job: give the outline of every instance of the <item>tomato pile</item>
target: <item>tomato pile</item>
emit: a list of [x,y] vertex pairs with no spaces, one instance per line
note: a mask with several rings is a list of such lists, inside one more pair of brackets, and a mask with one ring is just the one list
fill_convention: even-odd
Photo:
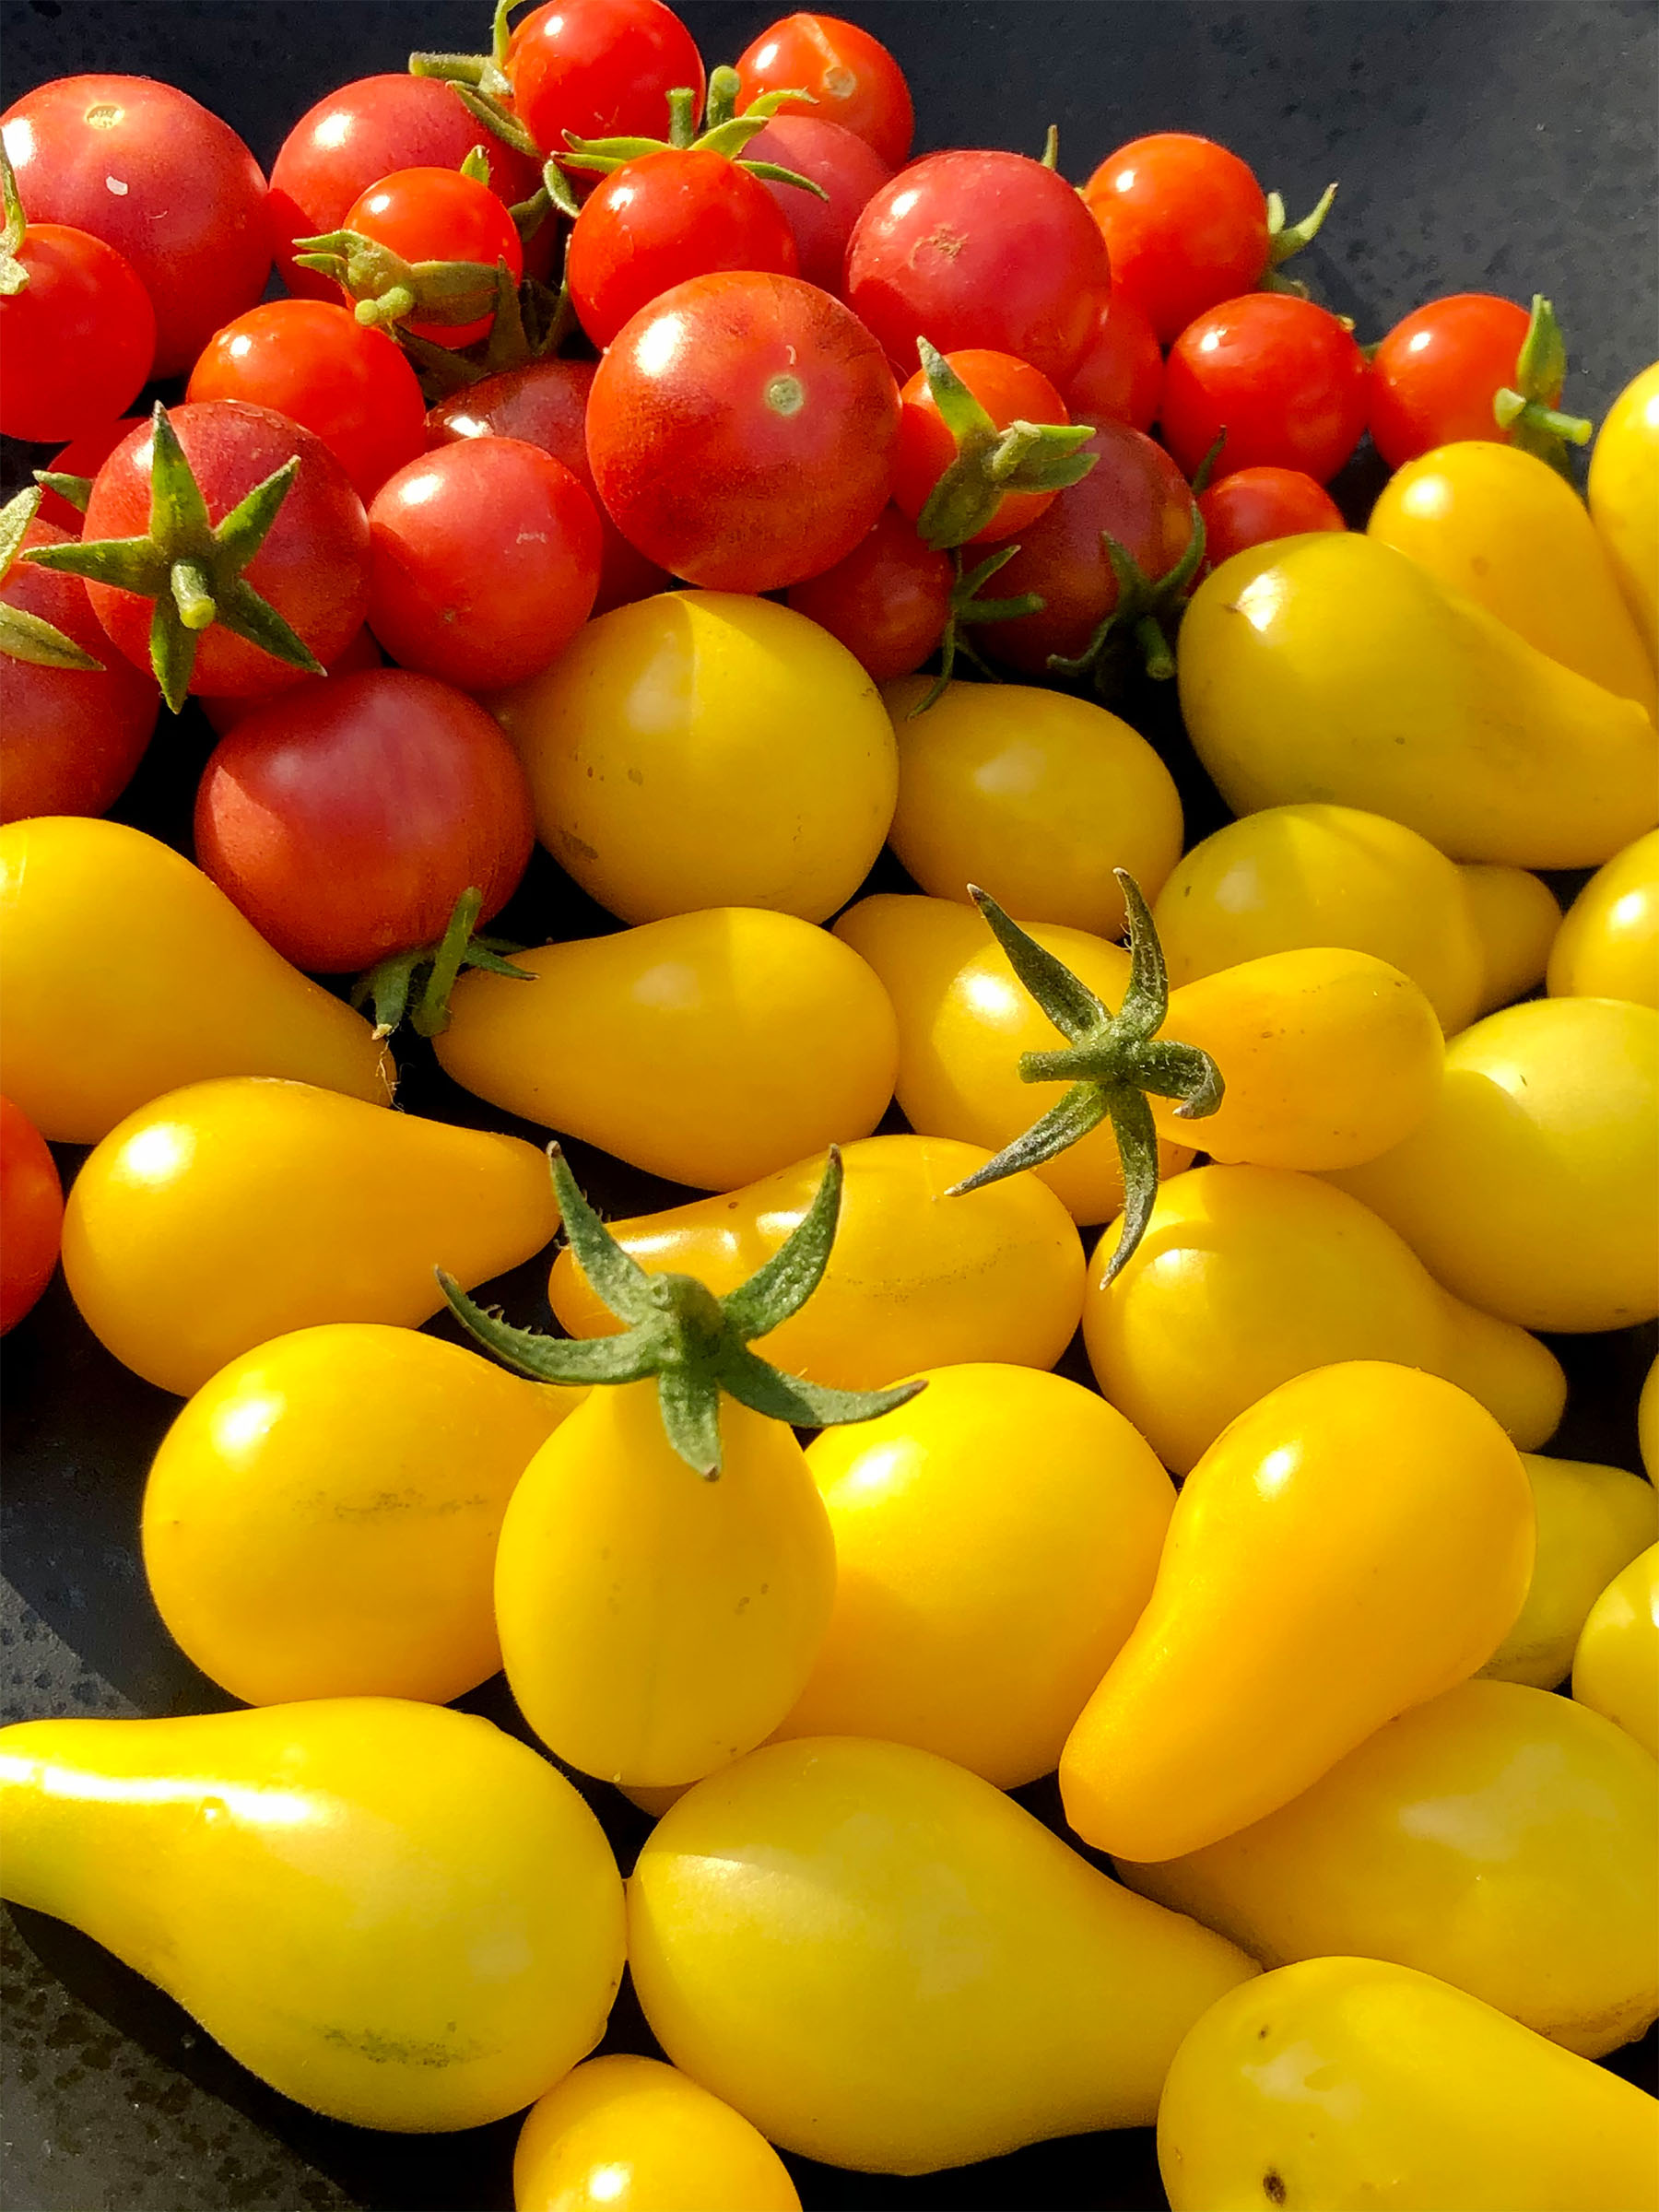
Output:
[[[40,446],[38,481],[0,509],[0,1329],[21,1323],[59,1265],[86,1328],[177,1408],[143,1496],[141,1564],[160,1620],[237,1710],[163,1720],[27,1720],[0,1732],[6,1897],[73,1922],[165,1988],[255,2075],[319,2113],[385,2131],[464,2130],[521,2112],[516,2204],[743,2212],[799,2205],[780,2152],[876,2174],[928,2174],[1055,2136],[1153,2124],[1171,2206],[1634,2211],[1659,2204],[1659,2103],[1599,2061],[1659,2016],[1659,1369],[1641,1393],[1641,1474],[1548,1454],[1569,1393],[1551,1337],[1640,1330],[1659,1317],[1659,366],[1637,375],[1597,429],[1562,409],[1567,349],[1547,300],[1437,299],[1370,346],[1286,268],[1333,206],[1296,221],[1227,148],[1172,132],[1135,139],[1074,189],[1048,149],[912,152],[912,91],[866,30],[796,14],[713,69],[661,0],[554,0],[458,53],[346,85],[294,124],[267,181],[229,126],[163,83],[65,77],[6,111],[0,431]],[[108,817],[149,753],[187,759],[189,699],[216,734],[178,845]],[[606,1223],[562,1143],[693,1194]],[[1355,530],[1327,489],[1369,435],[1386,484]],[[626,1966],[657,2049],[595,2057]],[[626,1882],[593,1806],[618,1791],[653,1821]],[[448,1707],[504,1669],[524,1734]],[[551,1314],[484,1301],[541,1254]],[[534,941],[578,891],[613,925]],[[1058,1774],[1046,1822],[1008,1794]]]

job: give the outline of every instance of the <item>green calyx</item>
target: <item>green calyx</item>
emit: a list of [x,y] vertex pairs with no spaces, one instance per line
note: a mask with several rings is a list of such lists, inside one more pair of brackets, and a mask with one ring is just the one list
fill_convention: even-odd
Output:
[[482,55],[440,53],[414,53],[408,57],[408,74],[447,82],[474,119],[500,142],[532,159],[542,159],[542,151],[510,107],[513,91],[504,65],[510,39],[509,18],[516,0],[500,0],[493,16],[490,53]]
[[177,713],[187,694],[200,636],[216,623],[286,665],[317,676],[326,672],[286,620],[244,580],[243,571],[264,544],[300,465],[295,455],[250,491],[216,526],[211,523],[205,500],[163,405],[158,401],[152,418],[152,462],[149,528],[146,536],[29,547],[22,559],[151,599],[154,604],[150,642],[151,664],[167,703]]
[[[704,127],[699,133],[696,94],[685,87],[669,92],[669,133],[666,139],[627,136],[588,141],[566,132],[567,149],[555,155],[547,167],[606,174],[627,162],[664,150],[696,150],[721,154],[760,180],[792,185],[826,200],[824,189],[798,173],[773,163],[745,159],[741,151],[785,103],[816,105],[813,96],[802,89],[783,89],[762,94],[739,116],[735,111],[741,82],[735,68],[722,65],[710,74]],[[550,192],[554,182],[543,172]]]
[[940,669],[929,689],[909,712],[906,720],[914,719],[936,704],[952,681],[959,654],[995,680],[963,631],[968,628],[1017,618],[1041,611],[1046,603],[1039,594],[1030,593],[1006,598],[981,598],[981,590],[1020,549],[1017,542],[997,547],[971,570],[964,571],[959,548],[950,553],[957,575],[949,595],[947,618],[940,641]]
[[395,334],[419,381],[429,406],[487,378],[554,356],[575,321],[565,283],[556,293],[535,277],[525,277],[515,285],[504,263],[498,265],[492,317],[488,335],[464,349],[446,348],[401,326]]
[[4,227],[0,233],[0,297],[14,297],[28,288],[29,276],[18,257],[28,226],[12,164],[0,142],[0,205],[3,208]]
[[1179,621],[1187,592],[1205,557],[1206,535],[1202,515],[1194,505],[1191,536],[1179,562],[1161,578],[1148,579],[1129,549],[1105,530],[1100,535],[1116,583],[1115,602],[1078,656],[1049,655],[1048,666],[1054,673],[1075,678],[1087,677],[1100,696],[1109,696],[1119,688],[1126,663],[1136,653],[1147,677],[1165,681],[1175,675],[1175,660],[1170,634]]
[[1279,275],[1282,265],[1302,251],[1319,232],[1339,189],[1335,182],[1328,185],[1314,208],[1296,224],[1287,224],[1283,198],[1276,192],[1266,194],[1267,220],[1269,239],[1268,262],[1256,288],[1308,298],[1308,287],[1299,279]]
[[1217,1064],[1201,1049],[1159,1036],[1169,1009],[1165,962],[1149,911],[1135,880],[1122,867],[1114,870],[1128,914],[1131,976],[1120,1011],[1114,1017],[1079,978],[1019,927],[988,894],[971,885],[971,893],[1024,987],[1067,1041],[1062,1050],[1022,1053],[1018,1073],[1026,1083],[1068,1081],[1068,1090],[1031,1127],[947,1194],[965,1194],[1057,1157],[1110,1118],[1123,1169],[1125,1200],[1119,1237],[1102,1279],[1109,1284],[1132,1256],[1146,1229],[1159,1183],[1158,1137],[1147,1094],[1177,1100],[1180,1118],[1195,1121],[1216,1112],[1225,1089]]
[[471,886],[459,896],[441,938],[436,943],[388,957],[358,979],[349,996],[354,1007],[372,1006],[377,1040],[391,1036],[406,1018],[417,1034],[429,1039],[446,1031],[451,1018],[449,996],[462,971],[477,968],[515,980],[536,981],[532,971],[514,966],[505,955],[524,949],[510,941],[473,935],[482,904],[482,891]]
[[933,550],[947,550],[967,543],[993,520],[1005,494],[1054,492],[1080,480],[1095,467],[1099,456],[1078,451],[1095,433],[1088,424],[1036,424],[1018,419],[1001,430],[947,359],[925,338],[918,336],[917,349],[932,398],[957,447],[957,458],[937,480],[918,517],[917,531]]
[[359,233],[345,229],[296,241],[296,262],[338,282],[354,302],[357,322],[370,327],[394,326],[413,318],[429,324],[465,325],[490,315],[498,296],[498,268],[481,263],[429,261],[411,264],[398,253]]
[[918,1381],[871,1393],[833,1389],[782,1373],[747,1348],[799,1310],[822,1279],[834,1241],[843,1177],[839,1149],[831,1147],[826,1174],[808,1210],[785,1242],[746,1283],[721,1299],[689,1276],[647,1274],[612,1237],[582,1194],[557,1144],[547,1147],[554,1183],[570,1247],[593,1289],[627,1326],[619,1335],[570,1340],[512,1327],[477,1306],[441,1269],[438,1277],[451,1309],[478,1341],[510,1365],[538,1380],[575,1385],[610,1385],[654,1378],[665,1428],[674,1450],[697,1475],[712,1479],[721,1473],[720,1399],[723,1392],[755,1412],[795,1426],[819,1428],[871,1419],[906,1403],[925,1386]]
[[[81,672],[99,672],[105,665],[42,618],[0,599],[0,655],[34,665]],[[0,508],[0,585],[4,584],[18,559],[25,535],[39,508],[43,494],[38,486],[22,490]]]
[[1582,446],[1589,441],[1593,428],[1591,421],[1559,413],[1557,406],[1569,365],[1564,338],[1549,300],[1535,294],[1528,327],[1516,363],[1516,387],[1498,390],[1493,400],[1493,415],[1499,428],[1509,432],[1512,444],[1543,461],[1563,474],[1568,474],[1567,443]]

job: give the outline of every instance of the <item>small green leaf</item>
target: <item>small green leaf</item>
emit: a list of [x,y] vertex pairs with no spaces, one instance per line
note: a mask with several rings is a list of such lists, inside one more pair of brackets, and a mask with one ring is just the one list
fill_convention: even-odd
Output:
[[43,494],[38,485],[21,489],[0,508],[0,580],[8,573],[17,559],[29,526],[35,520]]
[[697,1474],[707,1479],[718,1478],[723,1467],[720,1419],[721,1385],[712,1374],[698,1365],[664,1365],[656,1378],[659,1408],[667,1438],[679,1457]]
[[1070,1148],[1099,1125],[1108,1110],[1102,1087],[1087,1081],[1074,1084],[1034,1124],[974,1172],[948,1189],[947,1195],[963,1195],[1030,1169],[1039,1167]]
[[147,538],[72,541],[60,545],[31,547],[18,558],[54,571],[71,574],[150,597],[166,588],[171,564]]
[[275,521],[300,470],[300,459],[296,454],[253,488],[225,516],[211,533],[223,564],[239,575],[259,550]]
[[1088,1038],[1112,1017],[1098,997],[1057,959],[1015,923],[995,900],[979,887],[970,885],[970,892],[1018,977],[1056,1029],[1076,1043]]
[[0,140],[0,198],[4,210],[4,229],[0,235],[0,297],[14,297],[28,288],[29,276],[18,257],[26,235],[27,222],[12,164]]
[[477,1304],[441,1267],[434,1272],[450,1309],[477,1340],[509,1364],[537,1380],[578,1386],[614,1385],[650,1378],[660,1346],[648,1342],[642,1331],[578,1340],[515,1328]]
[[1139,1090],[1118,1086],[1106,1094],[1124,1182],[1125,1202],[1117,1240],[1101,1278],[1103,1287],[1113,1281],[1140,1242],[1156,1201],[1159,1177],[1157,1132],[1149,1106]]
[[152,414],[152,453],[149,527],[151,539],[168,558],[169,569],[173,559],[198,547],[202,539],[212,533],[207,507],[164,406],[159,400]]
[[1294,225],[1286,225],[1284,205],[1279,194],[1268,194],[1269,268],[1276,269],[1307,246],[1318,233],[1332,206],[1339,187],[1334,181],[1326,189],[1312,210]]
[[488,154],[484,146],[479,143],[471,148],[459,165],[459,174],[487,187],[490,184],[491,171]]
[[45,491],[53,492],[84,517],[88,505],[92,486],[91,477],[53,470],[35,470],[33,474],[36,484]]
[[197,653],[198,634],[184,627],[170,592],[161,592],[154,599],[149,641],[151,665],[167,705],[176,714],[182,711]]
[[233,634],[258,647],[278,661],[314,676],[325,676],[327,671],[283,617],[240,576],[220,586],[218,601],[218,621]]
[[794,1426],[820,1428],[858,1423],[877,1418],[912,1400],[926,1385],[919,1379],[879,1391],[857,1392],[836,1389],[785,1373],[744,1349],[738,1349],[724,1355],[719,1370],[721,1386],[751,1410]]
[[649,1324],[659,1311],[653,1293],[653,1278],[612,1237],[578,1186],[560,1148],[556,1143],[548,1147],[550,1168],[566,1236],[574,1258],[591,1288],[614,1315],[636,1326]]
[[0,601],[0,655],[29,665],[83,673],[101,671],[103,665],[44,618],[23,608]]
[[724,1302],[727,1319],[737,1337],[746,1343],[768,1334],[799,1310],[822,1280],[837,1229],[842,1186],[842,1168],[839,1147],[830,1147],[825,1173],[812,1202],[782,1245],[745,1284],[728,1295]]

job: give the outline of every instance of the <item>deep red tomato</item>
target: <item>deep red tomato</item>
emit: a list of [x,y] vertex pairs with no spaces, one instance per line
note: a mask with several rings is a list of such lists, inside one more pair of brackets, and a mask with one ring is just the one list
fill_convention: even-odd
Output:
[[[292,695],[296,696],[330,678],[382,667],[385,664],[380,649],[366,624],[327,665],[324,677],[307,677],[292,688]],[[287,692],[245,698],[206,697],[199,702],[209,724],[218,735],[223,736],[253,713],[260,712],[275,697],[291,696]]]
[[570,237],[566,271],[572,303],[587,336],[602,350],[634,314],[680,282],[719,271],[751,270],[793,276],[799,270],[794,238],[785,216],[762,183],[718,151],[665,147],[629,161],[601,178],[582,207]]
[[[901,413],[892,488],[892,503],[914,523],[940,478],[958,458],[958,442],[939,412],[924,373],[918,371],[900,390]],[[1047,378],[1023,361],[1003,353],[971,348],[946,355],[946,360],[1000,431],[1015,421],[1065,425],[1071,418],[1059,394]],[[1047,510],[1058,493],[1051,491],[1005,493],[987,523],[963,543],[975,545],[998,541],[1024,532]]]
[[257,306],[216,334],[191,373],[188,400],[235,399],[271,408],[314,432],[337,458],[361,500],[367,502],[390,475],[426,448],[425,403],[415,373],[396,344],[381,331],[365,327],[340,305],[308,300],[286,300]]
[[790,586],[787,604],[820,625],[846,645],[878,684],[915,671],[938,645],[949,616],[954,569],[947,554],[934,551],[918,536],[912,520],[889,504],[853,552],[822,574]]
[[61,1182],[49,1147],[27,1115],[9,1100],[0,1095],[0,1335],[8,1332],[35,1304],[54,1271],[59,1254],[64,1207]]
[[[413,265],[425,261],[467,263],[492,269],[504,260],[514,283],[523,276],[524,248],[508,210],[488,188],[458,171],[419,166],[380,180],[355,201],[341,226],[386,247]],[[410,320],[408,327],[416,335],[452,348],[463,347],[489,334],[491,315],[463,323]]]
[[905,76],[890,53],[866,30],[833,17],[802,13],[782,19],[760,34],[740,56],[735,65],[741,81],[740,111],[763,92],[801,88],[817,101],[816,115],[835,123],[865,141],[892,170],[908,159],[914,128],[913,106]]
[[1201,136],[1166,132],[1133,140],[1101,162],[1083,188],[1084,196],[1106,240],[1115,288],[1140,306],[1159,342],[1167,347],[1203,311],[1253,288],[1266,268],[1270,246],[1266,198],[1249,167],[1232,152]]
[[706,588],[765,593],[820,573],[853,551],[888,501],[900,409],[897,387],[878,345],[841,303],[796,277],[730,272],[692,280],[662,297],[627,324],[600,361],[589,403],[587,443],[595,483],[611,517],[631,543],[674,574]]
[[1309,476],[1293,470],[1265,466],[1241,470],[1202,491],[1196,501],[1206,527],[1205,574],[1238,551],[1281,538],[1312,532],[1346,530],[1346,521],[1327,492]]
[[524,18],[513,30],[504,65],[513,89],[515,110],[538,146],[549,153],[564,150],[567,132],[582,138],[663,135],[668,123],[667,94],[679,88],[690,88],[700,109],[707,82],[703,65],[689,30],[660,0],[551,0]]
[[1159,345],[1146,314],[1131,297],[1117,288],[1113,292],[1100,314],[1087,352],[1065,389],[1065,399],[1074,414],[1122,421],[1139,431],[1147,432],[1158,417],[1165,369]]
[[1187,476],[1193,475],[1221,431],[1227,437],[1211,472],[1215,481],[1246,467],[1268,465],[1301,471],[1323,484],[1335,475],[1353,452],[1365,429],[1369,394],[1369,365],[1349,331],[1324,308],[1291,295],[1258,292],[1223,302],[1184,329],[1167,359],[1161,412],[1163,439]]
[[213,331],[257,301],[271,263],[264,177],[245,145],[227,124],[174,87],[140,77],[96,74],[55,79],[23,96],[0,119],[5,142],[30,218],[86,229],[126,256],[148,296],[157,317],[153,374],[163,378],[187,370]]
[[848,240],[861,210],[891,176],[891,168],[866,142],[839,124],[793,112],[773,118],[744,148],[745,158],[785,168],[818,185],[826,197],[771,180],[765,183],[794,231],[801,276],[827,290],[840,294]]
[[278,270],[290,293],[334,302],[338,288],[321,273],[296,265],[292,241],[337,230],[354,202],[373,183],[397,171],[420,167],[456,170],[475,145],[485,143],[490,167],[489,188],[508,206],[528,200],[540,185],[537,165],[484,131],[446,82],[404,75],[375,76],[347,83],[312,108],[288,133],[271,172],[269,213]]
[[[137,415],[107,421],[78,434],[51,459],[48,471],[91,479],[108,456],[131,430],[141,426],[146,418]],[[36,522],[53,524],[75,538],[81,536],[82,514],[54,491],[44,488]]]
[[29,225],[16,254],[27,280],[24,288],[0,300],[0,434],[35,441],[65,440],[121,414],[147,379],[155,348],[156,319],[147,295],[125,256],[86,231],[49,223]]
[[285,959],[312,972],[348,972],[440,938],[460,893],[473,886],[483,892],[481,921],[496,914],[523,876],[535,838],[532,802],[524,771],[500,726],[477,702],[425,674],[382,668],[314,683],[260,708],[220,741],[208,760],[195,800],[194,836],[197,862]]
[[596,365],[582,359],[551,358],[479,382],[433,406],[428,417],[428,441],[432,447],[478,436],[514,439],[540,447],[572,473],[593,498],[600,524],[602,545],[600,580],[592,612],[594,616],[665,589],[672,579],[624,539],[599,500],[587,454],[585,430],[588,398]]
[[[0,600],[43,618],[101,665],[98,671],[53,669],[0,654],[0,822],[42,814],[103,814],[125,788],[151,737],[160,705],[156,683],[112,648],[80,580],[19,561],[0,584]],[[38,513],[23,538],[23,547],[71,542],[78,534],[79,517],[72,533],[41,522]]]
[[594,502],[574,476],[539,448],[517,440],[489,437],[438,447],[392,477],[369,510],[372,545],[368,620],[381,644],[399,663],[471,692],[501,688],[533,676],[559,654],[588,618],[597,588],[602,538]]
[[1111,271],[1103,239],[1076,191],[1041,163],[1012,152],[959,150],[925,157],[900,173],[866,204],[849,241],[843,297],[906,377],[919,365],[915,339],[922,335],[944,353],[977,347],[1016,355],[1062,387],[1079,365],[1111,291]]
[[[1529,326],[1528,311],[1512,300],[1477,293],[1455,295],[1428,303],[1401,320],[1378,345],[1372,361],[1370,422],[1373,443],[1392,469],[1443,443],[1466,441],[1509,442],[1509,433],[1498,427],[1492,409],[1495,393],[1516,383],[1518,358]],[[1546,396],[1551,406],[1559,402],[1559,391]]]

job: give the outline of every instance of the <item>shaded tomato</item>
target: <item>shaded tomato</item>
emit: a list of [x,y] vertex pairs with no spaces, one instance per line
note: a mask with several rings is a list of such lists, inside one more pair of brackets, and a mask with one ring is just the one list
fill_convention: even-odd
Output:
[[827,290],[841,292],[848,239],[867,200],[891,178],[892,168],[868,143],[842,125],[816,115],[792,112],[773,117],[743,149],[747,159],[783,167],[817,184],[827,197],[771,180],[764,182],[792,228],[802,276]]
[[892,171],[908,159],[914,129],[913,103],[903,72],[887,48],[859,26],[828,16],[802,12],[778,21],[750,43],[735,65],[741,81],[740,108],[746,108],[760,94],[780,89],[803,89],[818,103],[813,112],[864,139]]
[[1114,290],[1100,314],[1088,347],[1064,389],[1066,403],[1075,416],[1119,420],[1142,432],[1149,431],[1158,415],[1163,383],[1164,358],[1149,321],[1132,297],[1114,287]]
[[[1495,394],[1516,382],[1518,358],[1529,326],[1528,310],[1509,300],[1477,293],[1454,295],[1425,304],[1404,318],[1380,341],[1372,359],[1369,420],[1374,444],[1393,469],[1442,444],[1468,441],[1509,441],[1509,433],[1500,429],[1492,411]],[[1559,398],[1559,389],[1547,397],[1552,406]]]
[[35,441],[67,439],[121,414],[147,381],[155,349],[157,322],[147,295],[126,257],[88,232],[52,223],[30,223],[16,252],[25,283],[0,300],[0,434]]
[[[383,656],[366,623],[327,665],[324,678],[307,677],[292,689],[297,695],[327,679],[383,666]],[[199,702],[209,724],[218,735],[223,736],[251,714],[258,712],[275,697],[288,696],[281,692],[241,698],[206,697]]]
[[[892,503],[914,523],[940,478],[959,456],[957,440],[941,414],[924,372],[919,371],[901,389],[900,430],[893,476]],[[1065,403],[1049,379],[1014,356],[970,347],[946,356],[947,363],[1001,431],[1018,419],[1037,424],[1067,424],[1070,420]],[[1049,491],[1004,493],[988,521],[963,542],[974,545],[1003,540],[1024,531],[1044,512],[1058,494]]]
[[[431,261],[467,263],[492,269],[504,261],[514,283],[524,275],[524,249],[511,215],[488,188],[459,171],[418,166],[383,178],[365,191],[348,210],[342,227],[391,250],[411,264]],[[410,321],[407,326],[416,335],[455,349],[488,335],[492,319],[488,315],[469,322]]]
[[1243,469],[1225,477],[1198,495],[1197,505],[1206,527],[1205,573],[1245,548],[1312,531],[1341,531],[1347,527],[1339,509],[1323,487],[1307,475],[1289,469],[1265,466]]
[[1219,433],[1227,437],[1211,472],[1216,481],[1242,468],[1268,465],[1299,470],[1323,485],[1352,453],[1367,425],[1369,367],[1350,331],[1324,309],[1292,295],[1257,291],[1212,308],[1182,332],[1166,362],[1160,421],[1165,441],[1188,476],[1194,473]]
[[[49,465],[49,471],[91,479],[123,438],[147,420],[143,416],[128,416],[107,421],[77,434],[54,455]],[[81,535],[82,514],[57,493],[45,488],[35,521],[53,524],[75,538]]]
[[1132,299],[1145,314],[1159,342],[1167,346],[1203,311],[1253,288],[1267,266],[1270,244],[1266,199],[1250,168],[1230,150],[1199,135],[1163,132],[1132,141],[1101,161],[1083,188],[1083,195],[1106,241],[1116,293]]
[[947,554],[932,550],[918,535],[912,519],[890,504],[853,550],[824,573],[791,585],[786,604],[829,631],[853,653],[876,682],[884,683],[914,671],[938,645],[948,618],[955,570]]
[[539,147],[550,153],[564,149],[567,133],[587,138],[618,135],[661,137],[668,124],[667,94],[681,87],[691,88],[700,110],[706,83],[703,65],[689,30],[660,0],[551,0],[522,19],[512,34],[505,65],[518,114]]
[[28,1116],[8,1099],[0,1095],[0,1335],[8,1332],[35,1304],[52,1276],[59,1257],[64,1207],[61,1182],[50,1149]]

